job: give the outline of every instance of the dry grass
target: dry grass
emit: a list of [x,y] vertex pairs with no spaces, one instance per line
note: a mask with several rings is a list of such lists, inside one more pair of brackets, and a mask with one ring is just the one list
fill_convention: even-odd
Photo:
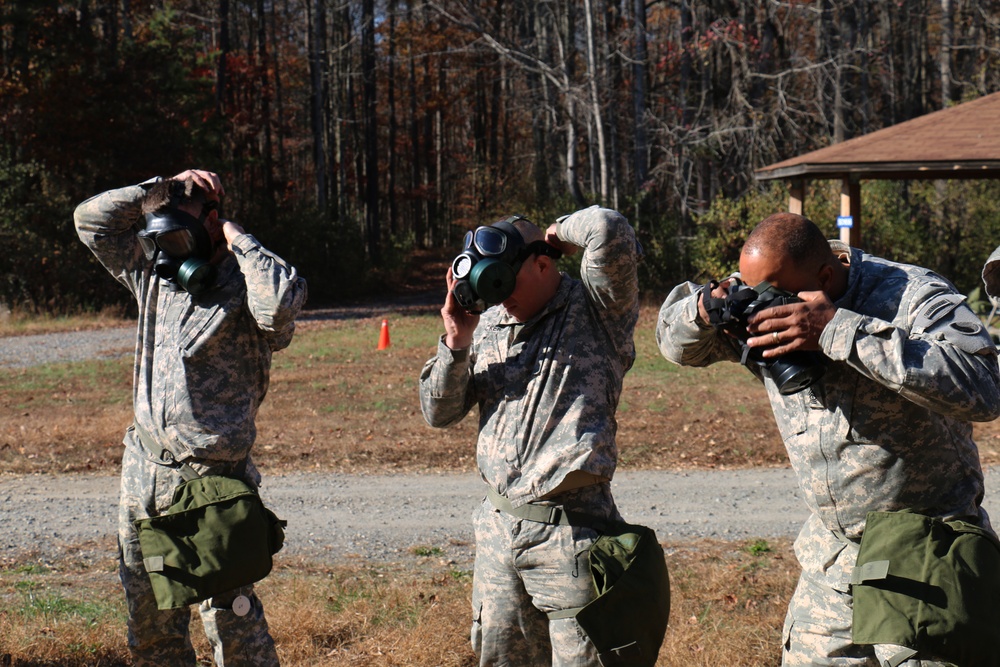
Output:
[[[470,573],[441,558],[413,556],[412,562],[378,566],[362,563],[332,567],[301,561],[280,561],[273,574],[258,585],[284,667],[343,666],[463,666],[476,664],[468,642]],[[665,667],[778,665],[781,620],[798,572],[788,544],[704,542],[665,545],[672,579],[671,622],[658,664]],[[63,564],[42,566],[23,561],[0,563],[0,658],[6,666],[114,667],[127,664],[124,607],[115,579],[115,565],[110,556],[90,565],[69,560]],[[192,625],[194,644],[202,662],[211,660],[208,645],[195,616]]]

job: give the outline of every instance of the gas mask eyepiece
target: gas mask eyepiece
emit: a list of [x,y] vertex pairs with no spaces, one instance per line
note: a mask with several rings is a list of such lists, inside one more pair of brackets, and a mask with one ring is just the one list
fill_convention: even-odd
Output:
[[160,277],[179,286],[195,296],[208,291],[214,282],[215,268],[210,263],[213,246],[203,221],[213,206],[206,206],[200,219],[176,208],[168,208],[145,214],[146,227],[137,234],[147,259],[153,260],[153,270]]

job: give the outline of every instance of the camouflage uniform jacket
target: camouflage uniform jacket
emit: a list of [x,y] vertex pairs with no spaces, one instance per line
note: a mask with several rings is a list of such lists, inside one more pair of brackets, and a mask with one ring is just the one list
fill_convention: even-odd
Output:
[[619,213],[593,206],[559,220],[558,238],[582,247],[581,281],[563,275],[557,292],[541,312],[525,323],[518,323],[502,305],[487,310],[481,318],[469,350],[452,351],[440,340],[437,355],[426,364],[420,376],[420,394],[423,413],[430,426],[443,427],[460,421],[474,405],[479,405],[480,421],[476,461],[484,480],[518,507],[554,490],[572,470],[589,473],[601,481],[611,480],[617,463],[615,414],[622,388],[623,376],[636,359],[633,336],[638,314],[637,256],[640,251],[632,228]]
[[[146,259],[137,239],[144,186],[131,186],[102,193],[80,204],[75,211],[75,224],[80,237],[107,270],[135,296],[139,308],[133,384],[134,417],[162,446],[168,446],[178,457],[214,461],[239,461],[247,458],[256,436],[255,416],[268,388],[271,353],[289,345],[294,332],[294,321],[306,298],[306,283],[291,266],[262,247],[252,235],[242,235],[235,239],[232,250],[218,266],[216,287],[198,297],[172,286],[152,273],[152,263]],[[126,436],[126,446],[135,437],[131,429]]]
[[[1000,373],[993,341],[948,281],[928,270],[882,260],[852,248],[847,291],[836,303],[838,310],[818,340],[826,361],[825,375],[816,383],[795,395],[781,396],[770,379],[762,376],[782,438],[809,508],[832,533],[859,539],[868,511],[912,510],[935,517],[979,516],[984,487],[978,451],[972,439],[972,421],[989,421],[1000,415]],[[697,317],[698,286],[688,282],[675,288],[662,306],[657,327],[657,342],[664,357],[681,365],[702,366],[721,360],[740,360],[732,342]]]

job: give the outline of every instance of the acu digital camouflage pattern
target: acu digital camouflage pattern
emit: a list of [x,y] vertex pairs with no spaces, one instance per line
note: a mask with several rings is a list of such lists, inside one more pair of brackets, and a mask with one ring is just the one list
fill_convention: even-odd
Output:
[[[989,421],[1000,415],[1000,373],[993,341],[948,281],[923,268],[886,261],[852,248],[847,292],[835,303],[839,310],[819,338],[827,369],[821,380],[798,394],[782,396],[770,379],[762,376],[782,438],[811,516],[795,542],[795,551],[802,568],[801,582],[791,603],[786,628],[785,665],[877,665],[870,647],[851,647],[849,582],[867,512],[909,509],[928,515],[948,518],[965,517],[989,527],[989,519],[980,506],[984,491],[982,471],[970,421]],[[662,306],[656,331],[659,348],[666,359],[682,365],[703,366],[722,360],[739,361],[739,355],[730,341],[699,320],[697,306],[699,286],[689,283],[676,286]],[[824,645],[844,657],[827,660]]]
[[[518,519],[495,508],[487,499],[473,513],[476,548],[472,602],[473,617],[471,643],[481,665],[579,667],[600,666],[597,649],[574,618],[548,620],[546,613],[582,607],[594,599],[594,585],[589,566],[588,551],[600,534],[592,528],[554,525]],[[572,490],[557,496],[560,506],[611,520],[621,520],[607,483]]]
[[[249,457],[256,436],[255,417],[268,388],[271,353],[289,345],[294,332],[294,321],[306,298],[306,284],[293,267],[263,248],[250,234],[236,238],[232,252],[219,264],[215,288],[197,298],[156,277],[137,240],[143,186],[132,186],[102,193],[79,205],[74,215],[78,234],[106,269],[136,297],[139,313],[133,384],[134,417],[157,441],[204,475],[240,471],[255,487],[260,479]],[[163,512],[169,507],[174,487],[182,481],[176,471],[156,464],[131,428],[125,433],[120,518],[121,577],[130,609],[129,630],[130,647],[137,665],[194,665],[187,633],[188,610],[158,611],[142,562],[133,520]],[[201,606],[202,617],[219,665],[276,665],[277,660],[259,602],[248,587],[253,607],[248,615],[237,618],[228,607],[236,593],[219,596]],[[260,648],[231,655],[227,652],[237,645]]]
[[235,240],[233,252],[220,263],[215,287],[198,298],[154,276],[136,237],[143,187],[133,186],[103,193],[82,203],[75,212],[78,234],[107,270],[135,296],[139,309],[134,378],[135,417],[153,437],[163,438],[178,457],[241,462],[246,458],[256,438],[255,417],[268,387],[271,353],[289,345],[294,332],[294,321],[306,298],[306,285],[295,269],[262,247],[254,237],[246,233]]
[[[553,502],[599,517],[619,518],[609,486],[617,461],[615,414],[625,373],[636,359],[633,336],[638,314],[637,262],[639,250],[633,230],[619,213],[593,206],[560,220],[558,238],[582,247],[581,281],[563,276],[557,293],[541,312],[524,324],[516,322],[501,305],[487,310],[481,318],[469,351],[451,351],[440,341],[437,355],[426,364],[419,379],[422,411],[429,425],[441,427],[457,423],[477,404],[481,415],[476,459],[483,479],[517,508],[550,493],[572,472],[586,473],[593,484],[560,494]],[[474,576],[472,642],[482,664],[525,665],[598,665],[596,651],[574,618],[549,622],[543,612],[580,606],[594,598],[593,585],[585,554],[598,535],[591,529],[526,522],[498,511],[487,501],[475,514],[477,552]]]
[[562,219],[558,226],[559,239],[582,246],[581,282],[564,275],[557,293],[540,313],[527,322],[519,324],[501,305],[489,309],[481,316],[470,351],[450,351],[441,340],[437,355],[426,364],[420,376],[421,407],[427,423],[438,428],[457,423],[477,404],[481,415],[476,460],[484,480],[516,507],[553,491],[570,471],[583,471],[604,482],[612,478],[617,460],[615,416],[624,375],[635,359],[633,334],[638,315],[637,246],[633,230],[619,213],[593,206]]

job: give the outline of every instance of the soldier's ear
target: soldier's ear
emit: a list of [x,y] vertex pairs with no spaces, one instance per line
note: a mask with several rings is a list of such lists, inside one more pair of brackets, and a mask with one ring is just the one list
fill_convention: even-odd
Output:
[[819,290],[826,291],[833,285],[834,273],[833,266],[829,263],[824,263],[819,270],[817,278],[819,283]]

